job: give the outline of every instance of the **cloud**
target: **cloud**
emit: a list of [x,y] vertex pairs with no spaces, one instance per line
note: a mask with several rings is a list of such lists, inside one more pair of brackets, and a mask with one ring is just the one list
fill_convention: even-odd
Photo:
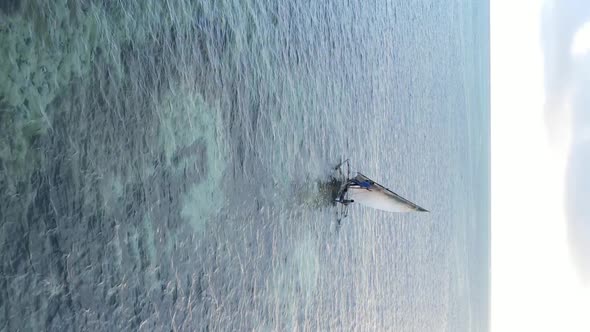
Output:
[[568,223],[568,235],[570,244],[571,252],[576,263],[579,271],[584,280],[590,280],[590,207],[589,203],[590,193],[590,177],[588,174],[590,167],[590,144],[582,144],[572,148],[568,163],[566,201],[566,208]]
[[570,141],[566,180],[566,190],[565,205],[567,216],[569,241],[572,255],[582,276],[586,281],[590,281],[590,89],[590,54],[573,55],[572,46],[577,33],[590,21],[590,3],[586,0],[557,0],[545,2],[542,20],[542,45],[544,57],[545,83],[545,115],[550,137],[557,140],[563,123],[567,121]]

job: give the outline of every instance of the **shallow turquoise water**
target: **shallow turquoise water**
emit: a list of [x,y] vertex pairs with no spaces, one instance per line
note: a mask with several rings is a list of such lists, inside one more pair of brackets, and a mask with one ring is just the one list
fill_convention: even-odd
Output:
[[[0,67],[7,73],[0,83],[0,167],[1,277],[0,284],[0,323],[3,330],[283,330],[287,329],[435,331],[487,330],[489,291],[489,49],[487,4],[456,2],[404,2],[295,3],[283,1],[140,1],[123,4],[96,2],[21,2],[2,9]],[[354,207],[338,231],[335,226],[335,210],[322,187],[341,158],[351,158],[354,167],[432,211],[428,214],[395,215]]]

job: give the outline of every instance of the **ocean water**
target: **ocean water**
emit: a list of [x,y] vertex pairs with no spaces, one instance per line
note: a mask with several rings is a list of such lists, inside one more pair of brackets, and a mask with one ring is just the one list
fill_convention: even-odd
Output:
[[[0,5],[0,331],[78,331],[82,330],[177,331],[306,330],[487,331],[489,323],[489,22],[487,1],[285,1],[281,0],[157,1],[10,1]],[[326,184],[334,174],[332,167],[349,157],[353,167],[430,210],[429,214],[392,214],[354,206],[339,228]]]

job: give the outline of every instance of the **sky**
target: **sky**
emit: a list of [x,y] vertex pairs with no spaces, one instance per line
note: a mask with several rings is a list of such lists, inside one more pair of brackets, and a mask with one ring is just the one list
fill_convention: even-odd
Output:
[[525,1],[492,0],[490,8],[491,22],[491,42],[492,240],[491,331],[590,331],[590,217],[590,174],[590,145],[590,0]]

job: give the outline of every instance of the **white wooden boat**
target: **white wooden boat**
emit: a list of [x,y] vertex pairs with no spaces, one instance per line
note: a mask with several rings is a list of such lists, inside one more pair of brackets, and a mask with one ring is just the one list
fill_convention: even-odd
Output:
[[[374,181],[359,172],[353,179],[347,175],[336,198],[336,202],[346,206],[353,203],[358,203],[365,206],[389,212],[430,212],[389,189]],[[339,165],[336,169],[340,169],[345,162],[348,166],[348,160]]]

